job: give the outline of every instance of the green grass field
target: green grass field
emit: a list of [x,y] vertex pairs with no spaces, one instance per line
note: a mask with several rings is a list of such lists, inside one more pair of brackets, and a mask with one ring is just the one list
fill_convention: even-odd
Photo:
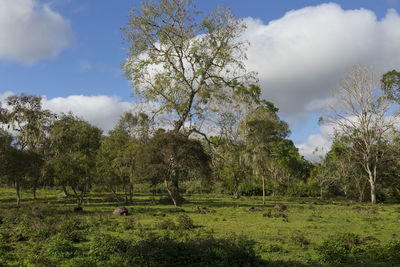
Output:
[[[126,205],[115,202],[110,194],[91,193],[83,205],[84,213],[75,213],[71,210],[76,206],[74,198],[66,198],[58,191],[53,190],[39,191],[37,201],[31,201],[29,192],[24,192],[22,206],[18,209],[14,203],[14,190],[2,189],[0,195],[0,211],[2,243],[0,241],[0,265],[46,265],[46,257],[50,258],[49,262],[67,266],[90,266],[89,262],[75,260],[94,254],[90,248],[97,236],[102,234],[124,240],[142,239],[154,235],[160,235],[182,240],[208,235],[217,238],[229,239],[234,234],[254,241],[254,252],[268,263],[291,262],[287,264],[323,265],[316,250],[323,242],[345,233],[355,233],[363,240],[373,240],[377,243],[384,244],[399,239],[400,231],[400,204],[369,204],[351,203],[343,201],[324,201],[313,199],[268,198],[266,205],[261,205],[261,198],[251,197],[243,197],[238,200],[233,200],[227,196],[205,195],[184,195],[186,202],[178,208],[168,204],[160,204],[160,195],[154,199],[151,195],[140,194],[134,195],[134,203]],[[75,232],[78,237],[63,240],[70,240],[72,255],[58,255],[56,250],[67,251],[62,247],[51,250],[45,246],[50,246],[54,236],[65,231]],[[173,225],[178,225],[179,217],[185,214],[193,220],[194,228],[185,230],[175,229]],[[117,206],[126,206],[130,212],[129,216],[116,216],[111,213]],[[273,207],[277,202],[287,206],[287,210],[280,212]],[[62,226],[65,221],[79,222],[79,226],[74,227]],[[36,262],[27,257],[39,257]],[[370,266],[375,266],[375,262],[367,262]],[[376,266],[386,266],[390,260],[385,264]],[[98,259],[97,264],[102,261]]]

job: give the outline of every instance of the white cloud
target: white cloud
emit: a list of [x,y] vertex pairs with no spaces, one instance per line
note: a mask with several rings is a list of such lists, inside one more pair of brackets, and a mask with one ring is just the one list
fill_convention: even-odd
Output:
[[332,144],[332,139],[334,130],[332,126],[326,125],[322,125],[320,128],[320,133],[309,136],[306,142],[301,144],[296,144],[296,146],[299,150],[299,153],[303,156],[308,160],[313,161],[320,161],[325,155],[329,151]]
[[20,62],[26,65],[32,65],[39,60],[54,58],[65,48],[71,44],[73,37],[71,26],[68,20],[52,10],[49,5],[39,3],[35,0],[0,0],[0,59],[16,61]]
[[334,88],[338,85],[346,73],[356,64],[369,65],[374,65],[377,72],[382,73],[395,68],[400,68],[400,17],[395,10],[389,10],[383,20],[378,20],[373,12],[365,9],[353,10],[344,10],[337,4],[331,3],[287,12],[283,17],[266,25],[262,21],[251,18],[246,19],[248,28],[244,38],[250,41],[250,47],[248,51],[248,68],[259,72],[260,84],[265,98],[277,104],[284,116],[290,120],[299,119],[308,112],[322,107]]
[[103,96],[95,96],[74,95],[66,97],[60,97],[49,99],[43,96],[43,108],[48,109],[58,114],[62,113],[66,113],[70,111],[74,114],[81,117],[90,122],[90,123],[99,127],[106,133],[114,127],[119,120],[121,115],[132,108],[132,104],[128,102],[121,102],[117,97]]

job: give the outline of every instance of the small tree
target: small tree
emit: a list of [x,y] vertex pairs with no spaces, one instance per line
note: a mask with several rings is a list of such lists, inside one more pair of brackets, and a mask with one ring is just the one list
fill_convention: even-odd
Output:
[[254,171],[254,174],[262,178],[263,204],[265,204],[265,180],[268,173],[276,179],[281,168],[279,163],[279,150],[276,146],[278,142],[279,142],[289,134],[289,129],[287,124],[279,119],[276,113],[278,110],[271,104],[268,106],[266,105],[258,107],[250,111],[246,118],[243,121],[241,127],[241,131],[247,145],[246,150],[248,157],[248,163]]
[[206,177],[209,175],[209,157],[205,152],[200,141],[189,139],[181,134],[173,132],[162,132],[155,135],[144,148],[141,159],[138,163],[140,165],[141,176],[154,184],[164,182],[167,191],[175,206],[179,205],[182,199],[179,192],[179,182],[188,178],[192,172],[196,172],[199,176]]
[[61,118],[53,124],[50,134],[50,138],[54,154],[50,160],[50,163],[54,170],[58,185],[65,186],[70,186],[77,200],[78,205],[82,204],[84,198],[90,187],[93,174],[95,170],[95,162],[97,150],[100,146],[101,130],[85,121],[74,116],[71,114],[63,114]]
[[25,175],[31,177],[31,182],[34,200],[36,197],[36,191],[41,173],[41,168],[43,165],[47,151],[47,138],[49,127],[55,115],[48,110],[42,109],[41,98],[33,95],[29,96],[22,94],[18,96],[16,95],[8,96],[7,101],[8,109],[3,110],[3,119],[10,129],[16,132],[15,136],[16,138],[16,148],[22,151],[28,151],[31,160],[29,161],[30,165],[29,170]]

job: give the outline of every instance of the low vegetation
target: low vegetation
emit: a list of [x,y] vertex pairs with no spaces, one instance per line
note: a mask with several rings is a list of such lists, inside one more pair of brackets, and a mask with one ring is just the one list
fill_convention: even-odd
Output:
[[[57,266],[176,266],[263,266],[267,265],[286,266],[339,266],[361,264],[365,266],[387,266],[400,264],[398,253],[400,246],[400,238],[398,234],[400,214],[400,205],[396,204],[375,205],[354,203],[338,200],[330,201],[308,198],[295,198],[267,197],[265,206],[260,204],[261,197],[243,197],[238,200],[222,195],[183,195],[186,201],[178,209],[168,204],[161,204],[163,196],[154,198],[148,194],[135,194],[133,203],[125,206],[130,211],[128,216],[115,216],[112,211],[122,203],[115,202],[110,194],[100,193],[89,194],[81,212],[74,212],[75,202],[73,197],[65,198],[58,190],[39,190],[37,200],[31,200],[29,192],[22,191],[23,203],[19,209],[12,202],[12,191],[3,189],[0,194],[0,261],[3,266],[38,265]],[[282,211],[281,205],[275,204],[282,204],[287,208]],[[279,213],[286,216],[273,216]]]

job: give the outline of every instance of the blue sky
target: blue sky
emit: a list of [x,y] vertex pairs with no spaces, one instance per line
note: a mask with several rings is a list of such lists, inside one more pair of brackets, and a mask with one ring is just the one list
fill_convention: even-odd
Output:
[[[206,13],[218,6],[230,6],[237,17],[244,18],[249,27],[246,36],[250,41],[248,67],[258,71],[264,98],[274,101],[281,110],[280,115],[291,124],[291,137],[306,157],[313,158],[311,151],[317,146],[329,146],[328,129],[320,128],[316,123],[333,89],[353,64],[374,65],[378,73],[395,68],[400,69],[400,18],[397,13],[400,9],[400,0],[348,0],[331,2],[298,0],[294,1],[262,0],[197,0],[197,7]],[[128,22],[128,13],[132,7],[138,6],[139,1],[127,0],[0,0],[0,100],[11,93],[23,93],[40,95],[44,97],[46,107],[58,112],[71,110],[107,130],[111,128],[122,112],[129,109],[133,100],[130,96],[132,91],[128,81],[123,77],[120,65],[126,56],[121,29]]]

